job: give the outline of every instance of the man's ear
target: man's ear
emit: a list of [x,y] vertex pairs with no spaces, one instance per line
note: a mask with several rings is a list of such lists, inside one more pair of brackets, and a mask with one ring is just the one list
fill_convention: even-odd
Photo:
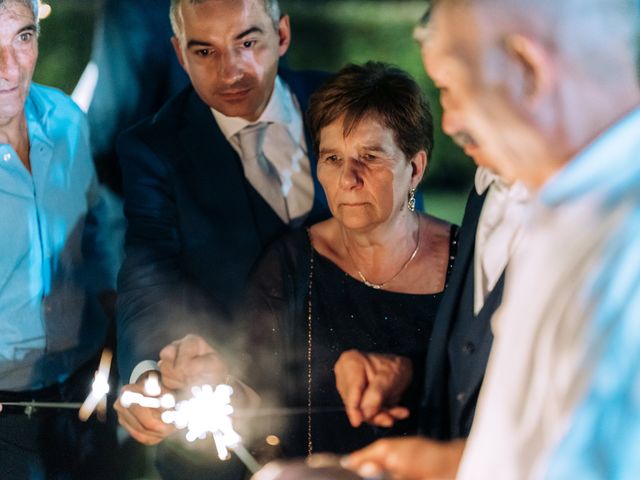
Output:
[[515,86],[511,90],[512,94],[523,97],[519,99],[525,104],[533,106],[552,89],[554,73],[553,63],[548,51],[539,43],[525,36],[516,34],[508,36],[505,41],[505,45],[507,53],[516,64],[520,71],[520,79],[521,85]]
[[411,178],[411,188],[417,188],[422,179],[427,167],[428,161],[427,154],[425,150],[420,150],[411,160],[412,173]]
[[180,44],[180,40],[175,35],[171,37],[171,41],[179,63],[183,68],[185,68],[184,59]]
[[290,19],[288,15],[284,15],[280,18],[278,27],[279,45],[279,55],[280,57],[284,56],[287,51],[289,47],[291,42],[291,38]]

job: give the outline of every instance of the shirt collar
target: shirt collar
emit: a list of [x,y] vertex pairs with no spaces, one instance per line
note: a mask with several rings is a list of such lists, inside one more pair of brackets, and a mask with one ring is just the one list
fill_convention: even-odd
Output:
[[212,108],[211,109],[216,121],[224,135],[229,140],[245,127],[251,124],[260,123],[278,123],[284,125],[294,139],[299,139],[302,134],[302,120],[291,93],[287,85],[281,80],[279,76],[276,76],[273,92],[266,108],[256,122],[251,122],[239,117],[229,117]]
[[47,144],[51,144],[48,135],[50,114],[55,110],[55,103],[42,92],[49,88],[32,83],[24,106],[24,113],[27,124],[27,128],[31,143],[36,139],[40,140]]
[[485,167],[478,167],[476,171],[474,183],[477,194],[480,195],[484,194],[491,186],[494,191],[503,192],[515,202],[523,203],[529,200],[531,196],[529,191],[523,183],[519,181],[517,181],[510,185],[505,182],[498,174]]
[[482,195],[489,188],[492,183],[500,178],[500,177],[489,169],[485,167],[478,167],[476,170],[474,182],[476,191],[478,195]]
[[558,172],[542,187],[539,197],[542,203],[549,206],[557,205],[590,192],[609,191],[619,184],[623,184],[628,179],[634,176],[640,175],[640,162],[638,162],[638,153],[640,149],[640,139],[638,135],[640,131],[640,108],[637,108],[607,130]]

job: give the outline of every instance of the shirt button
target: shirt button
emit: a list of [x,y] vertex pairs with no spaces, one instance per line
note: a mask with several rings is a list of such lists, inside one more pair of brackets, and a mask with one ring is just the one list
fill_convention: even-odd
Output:
[[473,342],[469,341],[467,342],[466,342],[462,348],[463,353],[468,354],[473,354],[475,351],[475,346]]
[[465,393],[461,392],[456,395],[456,399],[459,403],[463,403],[465,401],[466,397]]
[[7,162],[11,160],[11,154],[9,153],[4,153],[3,158],[2,156],[3,160],[3,161]]

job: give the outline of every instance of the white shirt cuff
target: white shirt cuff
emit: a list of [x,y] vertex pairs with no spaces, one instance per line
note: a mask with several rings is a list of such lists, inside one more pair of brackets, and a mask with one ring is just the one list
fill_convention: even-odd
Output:
[[149,371],[159,371],[157,362],[150,360],[145,360],[138,363],[132,372],[129,380],[129,384],[135,384],[140,377],[145,373]]

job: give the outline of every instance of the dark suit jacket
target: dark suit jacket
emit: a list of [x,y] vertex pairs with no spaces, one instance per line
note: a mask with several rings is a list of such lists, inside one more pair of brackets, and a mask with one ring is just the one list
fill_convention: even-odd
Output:
[[420,411],[420,427],[423,434],[432,438],[443,440],[468,436],[493,337],[490,330],[491,316],[500,303],[504,278],[504,274],[487,299],[481,312],[475,317],[473,310],[474,254],[476,229],[486,194],[479,197],[473,188],[469,196],[458,239],[458,251],[451,275],[435,321],[426,363],[424,391]]
[[105,0],[98,18],[93,40],[91,59],[99,69],[98,81],[87,114],[91,131],[92,151],[99,179],[118,194],[122,193],[121,174],[116,155],[116,139],[119,133],[158,111],[166,101],[184,89],[189,83],[189,79],[178,62],[173,48],[169,40],[173,34],[168,14],[171,0]]
[[[123,174],[124,208],[128,223],[125,246],[126,256],[118,281],[118,359],[123,378],[127,379],[134,366],[143,359],[155,359],[163,346],[191,331],[225,340],[223,329],[228,317],[245,288],[250,270],[266,245],[289,229],[245,178],[240,159],[219,128],[208,107],[190,86],[170,101],[155,115],[124,133],[119,140],[118,150]],[[310,95],[325,78],[325,74],[280,72],[281,78],[288,84],[304,112]],[[315,190],[314,206],[305,223],[311,224],[328,217],[329,213],[324,193],[315,176],[316,158],[310,158]],[[307,145],[311,151],[312,143],[307,133]]]

